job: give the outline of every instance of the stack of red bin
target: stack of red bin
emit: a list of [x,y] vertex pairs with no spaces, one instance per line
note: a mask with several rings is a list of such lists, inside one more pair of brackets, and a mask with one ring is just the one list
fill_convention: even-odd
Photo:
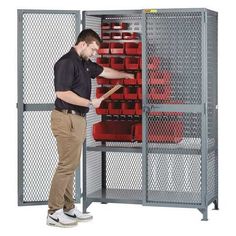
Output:
[[[97,83],[102,86],[96,89],[96,96],[100,97],[113,86],[116,84],[121,84],[124,86],[110,96],[107,100],[103,101],[100,107],[95,110],[98,115],[107,116],[106,121],[102,121],[93,125],[93,136],[96,141],[126,141],[130,142],[135,141],[142,142],[142,126],[141,122],[142,108],[142,61],[141,57],[142,51],[142,44],[140,38],[140,34],[136,32],[127,32],[129,25],[124,22],[104,22],[102,25],[102,37],[103,41],[98,52],[101,57],[97,57],[97,63],[104,67],[110,67],[117,70],[127,71],[134,74],[134,78],[130,79],[126,78],[122,79],[107,79],[100,77],[97,78]],[[147,80],[149,88],[148,98],[154,102],[162,101],[167,104],[170,100],[172,92],[171,87],[171,72],[160,69],[161,59],[156,56],[149,56],[147,59],[147,66],[148,76]],[[176,143],[181,141],[183,136],[183,124],[181,120],[172,120],[156,121],[152,123],[148,132],[148,142],[172,142]],[[170,113],[156,112],[151,112],[149,116],[180,116],[182,113],[174,112]]]

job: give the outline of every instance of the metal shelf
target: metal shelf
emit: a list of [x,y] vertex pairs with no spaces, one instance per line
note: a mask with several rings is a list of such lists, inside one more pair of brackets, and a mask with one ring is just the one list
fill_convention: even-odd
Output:
[[[136,204],[142,203],[142,199],[143,195],[142,190],[128,189],[105,189],[101,190],[100,188],[100,190],[90,193],[87,197],[89,200],[101,202],[101,200],[105,203],[115,202],[130,203],[138,203]],[[200,205],[201,203],[201,192],[192,192],[188,191],[184,192],[172,191],[157,191],[149,190],[148,193],[148,197],[147,201],[151,203],[154,202],[164,203],[181,204]]]
[[94,151],[111,152],[129,152],[142,153],[142,148],[140,147],[128,147],[114,146],[98,145],[96,146],[89,146],[87,147],[87,151]]
[[101,198],[103,202],[120,202],[125,203],[123,202],[130,203],[137,203],[141,204],[142,202],[142,190],[124,189],[107,189],[101,190],[102,189],[99,190],[91,193],[86,196],[90,199],[92,199],[95,201],[101,201]]
[[[201,155],[201,146],[200,139],[196,139],[186,138],[179,143],[149,143],[148,145],[148,149],[149,153],[153,153],[172,154],[184,154]],[[142,153],[142,143],[133,143],[137,145],[132,147],[131,148],[130,143],[127,143],[127,145],[120,146],[115,143],[109,143],[109,145],[104,144],[91,146],[87,146],[87,151],[91,151],[112,152],[127,152]]]

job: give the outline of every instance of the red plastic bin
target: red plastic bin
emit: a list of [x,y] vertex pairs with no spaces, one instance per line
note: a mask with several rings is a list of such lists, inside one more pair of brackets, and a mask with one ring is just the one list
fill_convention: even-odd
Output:
[[126,85],[136,85],[136,83],[137,83],[135,78],[130,78],[132,79],[129,78],[127,78],[123,80],[123,83]]
[[111,34],[106,32],[104,33],[102,33],[102,39],[105,40],[110,40],[111,38]]
[[138,55],[142,55],[142,42],[139,42],[138,44],[137,53]]
[[104,122],[100,122],[93,125],[93,136],[96,141],[119,141],[123,142],[127,141],[129,142],[133,141],[134,127],[134,122],[130,121],[102,121]]
[[127,23],[114,22],[112,23],[111,24],[111,28],[114,29],[122,30],[126,30],[128,25],[127,24]]
[[137,90],[137,98],[141,100],[142,98],[142,87],[138,87]]
[[139,68],[139,58],[133,57],[126,57],[125,60],[125,65],[126,69],[133,70],[138,70]]
[[100,55],[109,54],[110,52],[110,47],[109,43],[101,43],[101,44],[98,50],[98,54]]
[[142,58],[140,56],[138,64],[140,69],[142,69]]
[[119,32],[112,32],[111,34],[111,38],[115,40],[121,40],[122,38],[122,34]]
[[97,84],[100,85],[106,85],[110,84],[110,80],[102,77],[97,77],[96,80],[97,80]]
[[139,39],[139,34],[135,32],[132,33],[128,32],[123,32],[122,35],[122,39],[126,40]]
[[124,54],[124,44],[122,43],[110,43],[110,48],[111,54]]
[[122,114],[121,103],[119,102],[110,102],[108,105],[108,110],[109,114],[114,115],[118,115]]
[[96,60],[97,64],[101,65],[103,67],[110,67],[110,58],[106,57],[98,57]]
[[111,66],[113,69],[120,70],[124,70],[125,65],[124,63],[124,59],[119,57],[111,57],[110,62],[111,62]]
[[137,83],[138,85],[142,85],[142,73],[141,72],[137,72],[136,77]]
[[97,107],[96,109],[96,113],[99,115],[104,115],[108,114],[108,102],[107,101],[103,101],[98,109]]
[[135,114],[138,115],[142,115],[142,103],[140,102],[136,102],[135,105]]
[[135,115],[135,103],[133,102],[123,102],[121,106],[122,112],[122,114],[127,115]]
[[129,100],[133,100],[137,99],[137,88],[135,87],[125,87],[124,90],[124,99],[128,100],[131,99]]
[[[156,122],[151,122],[149,123],[148,134],[148,141],[150,142],[165,143],[178,143],[182,141],[183,137],[183,122],[181,121],[154,121]],[[137,141],[142,141],[142,125],[143,124],[139,123],[135,125],[134,138]]]
[[101,29],[105,29],[106,30],[111,29],[111,24],[109,23],[104,23],[106,22],[102,23],[101,28]]
[[138,43],[130,42],[126,43],[125,44],[125,53],[128,55],[137,55],[138,53],[137,48],[138,50]]

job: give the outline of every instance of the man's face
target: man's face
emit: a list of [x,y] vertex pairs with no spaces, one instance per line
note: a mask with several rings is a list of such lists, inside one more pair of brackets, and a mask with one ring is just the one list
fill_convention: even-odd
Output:
[[99,47],[95,41],[91,42],[93,43],[87,44],[85,42],[84,50],[82,50],[81,55],[82,58],[86,60],[88,60],[92,57],[96,55],[99,48]]

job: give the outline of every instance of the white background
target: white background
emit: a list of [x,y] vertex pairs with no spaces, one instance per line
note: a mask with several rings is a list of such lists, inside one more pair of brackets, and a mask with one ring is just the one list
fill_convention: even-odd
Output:
[[[0,112],[1,116],[0,129],[0,156],[1,160],[0,169],[0,236],[4,233],[8,235],[39,235],[99,235],[163,235],[222,235],[226,233],[230,235],[236,235],[235,223],[236,177],[235,135],[236,131],[235,125],[236,117],[235,107],[236,79],[236,46],[235,28],[236,20],[235,8],[232,0],[225,1],[221,0],[143,0],[136,1],[118,0],[75,1],[71,0],[41,0],[37,1],[29,0],[7,0],[1,7],[0,22],[1,26],[0,47],[0,66],[1,70],[0,81]],[[17,207],[17,112],[16,108],[17,94],[17,9],[57,9],[80,10],[111,10],[157,8],[183,8],[208,8],[219,12],[219,93],[219,211],[212,211],[212,204],[209,208],[209,222],[200,221],[202,215],[195,209],[148,207],[137,205],[109,204],[105,205],[94,203],[88,208],[94,214],[94,221],[86,223],[80,223],[77,227],[70,229],[63,229],[45,226],[47,206],[39,206]]]

